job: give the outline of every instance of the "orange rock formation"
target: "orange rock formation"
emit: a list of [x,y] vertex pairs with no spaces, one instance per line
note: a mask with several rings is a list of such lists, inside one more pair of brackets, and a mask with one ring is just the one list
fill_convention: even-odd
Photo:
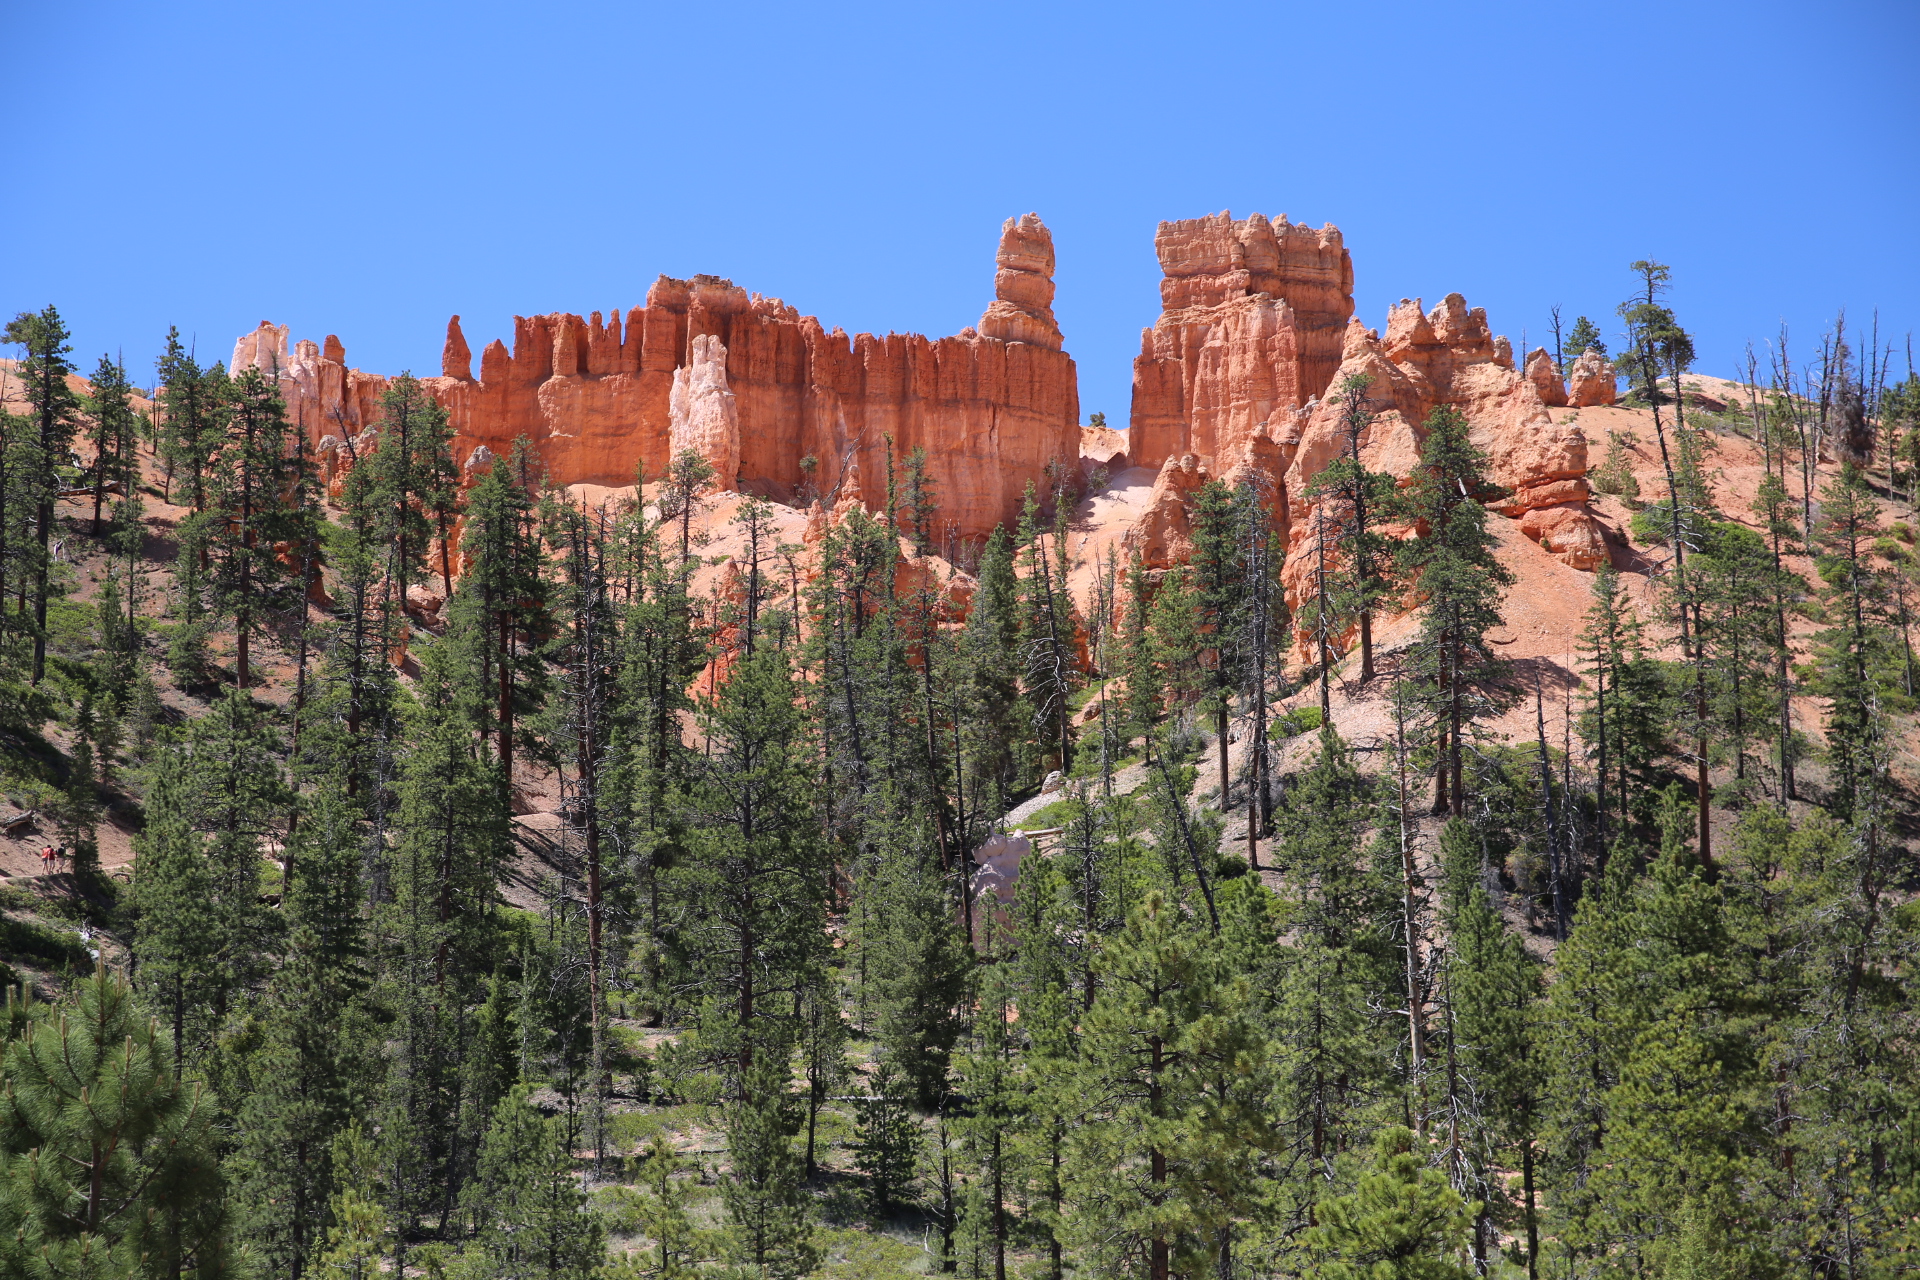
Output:
[[1351,261],[1338,230],[1330,224],[1318,230],[1256,214],[1238,222],[1226,214],[1160,224],[1154,241],[1164,276],[1161,286],[1163,312],[1153,328],[1143,331],[1141,354],[1136,358],[1128,453],[1135,464],[1156,467],[1185,453],[1218,460],[1232,454],[1263,424],[1323,393],[1341,359],[1342,331],[1353,311]]
[[1576,407],[1612,406],[1617,400],[1617,376],[1614,367],[1596,350],[1588,347],[1574,363],[1569,371],[1571,387],[1568,402]]
[[[1052,464],[1073,465],[1080,445],[1077,375],[1052,314],[1054,252],[1049,231],[1035,214],[1005,223],[996,260],[995,295],[977,329],[933,341],[919,335],[849,335],[715,276],[656,280],[643,306],[621,313],[516,317],[512,352],[496,340],[482,352],[478,379],[457,315],[449,321],[441,377],[422,380],[450,412],[462,460],[480,446],[503,456],[523,434],[534,444],[555,483],[629,484],[641,468],[657,476],[677,449],[691,446],[714,466],[722,490],[743,486],[789,500],[842,496],[865,476],[875,505],[884,491],[889,435],[897,468],[915,447],[926,448],[940,539],[981,537],[1016,517],[1024,488]],[[385,380],[345,369],[333,338],[324,356],[305,342],[289,357],[284,328],[264,325],[237,345],[235,364],[278,365],[290,403],[316,445],[328,434],[344,440],[364,430]]]

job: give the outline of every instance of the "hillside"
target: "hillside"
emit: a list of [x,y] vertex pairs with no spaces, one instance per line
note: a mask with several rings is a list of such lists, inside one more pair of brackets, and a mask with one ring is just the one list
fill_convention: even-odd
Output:
[[[93,1016],[205,1108],[166,1120],[199,1190],[153,1209],[191,1224],[198,1270],[241,1248],[273,1275],[356,1259],[403,1274],[504,1275],[532,1237],[560,1275],[988,1275],[1303,1276],[1368,1254],[1362,1205],[1417,1194],[1437,1217],[1374,1206],[1444,1276],[1538,1274],[1565,1255],[1597,1273],[1827,1274],[1904,1249],[1911,1139],[1914,729],[1907,387],[1848,435],[1803,435],[1811,398],[1696,374],[1620,397],[1620,371],[1598,351],[1515,353],[1461,297],[1399,304],[1378,331],[1352,317],[1351,264],[1337,230],[1223,215],[1160,226],[1163,316],[1144,336],[1130,428],[1080,423],[1051,310],[1051,238],[1035,218],[1008,221],[983,326],[942,341],[845,335],[712,277],[663,282],[626,321],[543,316],[472,369],[455,317],[438,379],[375,376],[265,323],[219,368],[171,357],[168,385],[121,401],[36,355],[0,367],[6,423],[0,637],[0,957],[23,992]],[[1688,595],[1665,546],[1663,436],[1687,489]],[[1782,703],[1793,737],[1793,795],[1773,751]],[[1620,602],[1603,652],[1594,603],[1609,582]],[[69,1024],[21,1011],[14,1044]],[[71,454],[41,451],[33,428],[75,434]]]

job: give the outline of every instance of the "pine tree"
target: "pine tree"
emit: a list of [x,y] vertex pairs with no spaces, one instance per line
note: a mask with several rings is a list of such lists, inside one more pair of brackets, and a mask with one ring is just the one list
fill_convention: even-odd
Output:
[[1126,684],[1124,707],[1125,727],[1121,735],[1125,745],[1152,733],[1162,710],[1163,688],[1155,653],[1156,637],[1151,625],[1151,595],[1146,567],[1136,557],[1127,570],[1128,595],[1121,639],[1123,677]]
[[346,1008],[350,971],[329,971],[322,962],[322,940],[312,929],[298,928],[290,937],[288,956],[263,997],[261,1044],[244,1066],[253,1088],[239,1108],[237,1151],[232,1162],[235,1199],[241,1210],[238,1226],[256,1253],[277,1271],[297,1279],[309,1270],[322,1244],[334,1179],[331,1146],[351,1115],[356,1093]]
[[97,538],[104,533],[101,516],[106,492],[116,485],[123,498],[132,498],[138,477],[137,445],[142,418],[130,405],[132,390],[124,364],[102,355],[91,378],[91,392],[84,409],[91,420],[90,441],[94,450],[92,534]]
[[731,1253],[758,1280],[796,1280],[812,1271],[820,1256],[813,1242],[813,1208],[802,1186],[800,1162],[791,1145],[796,1122],[787,1086],[785,1058],[769,1052],[759,1055],[749,1067],[740,1098],[726,1106],[723,1119],[731,1167],[721,1183],[721,1196],[731,1227]]
[[355,1121],[336,1139],[331,1156],[339,1187],[329,1202],[329,1226],[323,1252],[319,1258],[314,1273],[316,1280],[374,1280],[383,1274],[382,1259],[391,1237],[391,1227],[381,1201],[381,1188],[377,1180],[378,1158],[376,1146]]
[[515,757],[514,732],[516,718],[544,701],[550,677],[532,646],[517,637],[540,638],[550,633],[550,586],[542,570],[540,549],[533,522],[533,503],[521,479],[531,468],[529,442],[518,438],[510,460],[496,459],[468,493],[462,551],[464,567],[457,594],[448,606],[451,619],[471,618],[485,646],[479,669],[477,696],[484,701],[489,691],[497,689],[491,725],[504,782],[510,787]]
[[914,1181],[917,1137],[909,1103],[911,1084],[885,1057],[881,1059],[868,1080],[869,1096],[859,1104],[854,1150],[856,1170],[866,1179],[869,1208],[877,1217],[904,1200]]
[[1465,812],[1464,737],[1475,720],[1496,712],[1502,702],[1501,665],[1486,635],[1502,624],[1500,590],[1513,582],[1513,575],[1493,556],[1495,542],[1482,501],[1498,492],[1484,476],[1485,456],[1469,442],[1467,421],[1455,408],[1443,405],[1430,413],[1413,483],[1399,495],[1399,516],[1427,528],[1427,534],[1401,543],[1401,569],[1414,580],[1414,599],[1421,608],[1421,629],[1413,656],[1416,671],[1430,691],[1441,751],[1436,782],[1435,812],[1447,811],[1458,817]]
[[688,1210],[688,1194],[684,1185],[688,1166],[665,1135],[656,1133],[638,1165],[636,1181],[643,1190],[632,1196],[639,1227],[649,1242],[642,1260],[636,1269],[639,1275],[662,1280],[690,1280],[700,1274],[701,1241]]
[[1574,361],[1589,349],[1604,357],[1607,353],[1607,347],[1599,330],[1587,316],[1577,316],[1572,328],[1567,333],[1562,349],[1563,353],[1571,353],[1571,358],[1563,359],[1560,370],[1563,376],[1569,372]]
[[1521,938],[1507,929],[1487,888],[1493,873],[1472,830],[1463,820],[1450,819],[1440,835],[1444,882],[1442,921],[1449,943],[1444,970],[1448,1088],[1447,1174],[1481,1205],[1474,1222],[1475,1264],[1484,1268],[1489,1252],[1489,1220],[1506,1198],[1498,1171],[1518,1166],[1522,1175],[1518,1211],[1500,1224],[1525,1242],[1529,1277],[1540,1275],[1540,1244],[1536,1170],[1536,1149],[1542,1069],[1535,1047],[1536,1007],[1543,993],[1542,967],[1528,952]]
[[1401,1027],[1375,1015],[1374,1009],[1402,1007],[1406,997],[1390,923],[1401,912],[1392,883],[1365,864],[1363,841],[1375,807],[1375,785],[1357,769],[1345,743],[1329,727],[1322,730],[1318,756],[1289,789],[1289,802],[1276,813],[1275,866],[1290,884],[1283,917],[1294,936],[1282,959],[1275,1017],[1276,1128],[1300,1177],[1280,1189],[1295,1216],[1305,1215],[1324,1192],[1340,1153],[1358,1148],[1384,1105],[1398,1114],[1405,1103],[1392,1067]]
[[[1597,746],[1597,804],[1603,846],[1611,829],[1622,835],[1650,822],[1654,764],[1665,749],[1668,699],[1661,671],[1645,651],[1642,625],[1623,594],[1618,573],[1608,564],[1596,571],[1586,624],[1579,640],[1595,684],[1579,726],[1581,737]],[[1617,819],[1608,816],[1616,808]]]
[[[1194,1273],[1219,1257],[1221,1230],[1252,1210],[1252,1163],[1271,1140],[1255,1066],[1267,1055],[1247,984],[1220,971],[1206,934],[1154,892],[1101,952],[1098,994],[1084,1021],[1081,1068],[1074,1080],[1080,1101],[1067,1172],[1073,1239],[1086,1260],[1109,1274],[1143,1274],[1153,1280]],[[1212,1090],[1222,1070],[1239,1085],[1223,1098]]]
[[1217,752],[1220,808],[1230,807],[1229,722],[1233,692],[1239,683],[1247,608],[1244,528],[1254,513],[1241,503],[1240,494],[1218,481],[1208,481],[1196,497],[1193,520],[1193,553],[1190,563],[1193,576],[1198,626],[1204,638],[1207,687],[1201,709],[1212,714]]
[[182,1082],[170,1067],[171,1045],[152,1023],[139,1018],[128,985],[102,967],[56,1006],[39,1005],[6,1047],[4,1103],[0,1103],[0,1264],[9,1274],[170,1277],[191,1266],[197,1276],[223,1276],[232,1262],[219,1168],[209,1128],[213,1102],[203,1084]]
[[1043,526],[1038,498],[1029,484],[1015,544],[1020,548],[1019,561],[1024,572],[1017,578],[1020,603],[1019,645],[1022,692],[1031,710],[1033,726],[1044,753],[1052,752],[1063,775],[1071,770],[1071,697],[1079,675],[1073,641],[1076,625],[1074,605],[1067,587],[1068,561],[1065,500],[1054,494],[1055,520]]
[[1582,905],[1549,992],[1548,1017],[1552,1029],[1549,1132],[1554,1168],[1548,1200],[1558,1221],[1554,1232],[1576,1256],[1663,1265],[1690,1224],[1705,1214],[1716,1229],[1740,1230],[1739,1189],[1753,1172],[1755,1047],[1740,1022],[1744,957],[1729,938],[1721,898],[1688,843],[1689,804],[1675,786],[1663,794],[1660,811],[1661,847],[1643,876],[1635,878],[1630,858],[1615,850],[1601,890]]
[[1467,1280],[1478,1273],[1465,1262],[1465,1247],[1472,1210],[1450,1186],[1441,1171],[1425,1166],[1413,1151],[1415,1135],[1401,1125],[1383,1129],[1376,1142],[1374,1168],[1361,1176],[1355,1192],[1321,1202],[1321,1220],[1308,1234],[1309,1248],[1319,1263],[1314,1272],[1334,1280]]
[[[983,1252],[990,1252],[994,1280],[1005,1280],[1011,1225],[1007,1197],[1019,1179],[1012,1169],[1024,1098],[1015,1057],[1017,1036],[1011,1025],[1013,991],[1005,962],[989,965],[981,975],[980,994],[966,1052],[957,1066],[958,1090],[965,1099],[965,1114],[956,1127],[963,1143],[974,1191],[963,1211],[963,1227]],[[975,1267],[974,1275],[988,1275],[986,1267]]]
[[251,368],[232,382],[226,435],[217,441],[207,461],[206,509],[198,518],[205,525],[197,540],[209,559],[205,581],[211,617],[232,620],[236,641],[236,688],[249,688],[250,642],[268,620],[304,607],[305,585],[296,569],[275,554],[276,544],[298,542],[297,510],[291,506],[301,480],[299,461],[288,454],[285,408],[276,385]]
[[1817,560],[1827,612],[1835,624],[1815,637],[1820,646],[1820,690],[1832,703],[1826,735],[1834,785],[1832,807],[1837,817],[1877,824],[1885,801],[1887,752],[1884,704],[1894,692],[1887,677],[1893,664],[1886,614],[1886,575],[1872,563],[1871,542],[1878,535],[1879,505],[1874,501],[1864,473],[1849,461],[1822,494],[1820,521],[1814,533],[1822,551]]
[[[1687,555],[1698,547],[1700,530],[1712,517],[1712,500],[1699,467],[1700,439],[1685,427],[1681,377],[1694,358],[1694,344],[1669,307],[1659,301],[1670,286],[1671,270],[1663,264],[1642,260],[1631,265],[1642,280],[1642,292],[1620,304],[1618,312],[1627,325],[1630,345],[1619,361],[1638,394],[1651,409],[1667,483],[1667,498],[1652,512],[1672,555],[1668,598],[1683,659],[1692,666],[1692,717],[1688,735],[1695,739],[1697,839],[1701,861],[1711,867],[1710,787],[1707,737],[1709,733],[1706,658],[1694,649],[1698,628],[1697,605],[1687,569]],[[1678,463],[1671,448],[1661,405],[1673,404]],[[1659,386],[1663,376],[1671,376],[1673,391],[1671,398]]]
[[1374,613],[1394,596],[1394,540],[1380,533],[1381,517],[1390,510],[1396,480],[1391,475],[1367,471],[1361,459],[1362,441],[1373,421],[1367,393],[1373,379],[1366,375],[1351,375],[1332,391],[1341,406],[1341,430],[1345,449],[1314,477],[1308,488],[1308,495],[1321,498],[1334,506],[1333,526],[1338,543],[1338,559],[1331,590],[1337,618],[1358,623],[1362,682],[1374,676],[1372,625]]
[[791,667],[785,652],[764,648],[737,661],[715,699],[701,708],[699,725],[712,753],[703,759],[686,796],[685,853],[669,872],[673,894],[683,906],[677,937],[688,983],[701,1001],[702,1048],[730,1064],[737,1095],[763,1040],[776,1046],[786,1038],[782,1025],[793,1010],[793,993],[819,963],[825,946],[824,924],[827,871],[818,822],[811,807],[813,781]]
[[51,557],[49,548],[54,520],[54,504],[62,484],[62,470],[67,467],[79,416],[79,402],[65,380],[77,372],[69,359],[69,334],[56,308],[50,305],[38,313],[22,312],[5,327],[4,341],[21,346],[25,352],[17,367],[28,407],[23,470],[17,476],[35,511],[35,545],[29,549],[34,606],[31,682],[38,685],[45,672],[48,603],[51,586]]
[[389,1176],[390,1212],[403,1240],[428,1215],[446,1216],[473,1164],[476,1140],[487,1119],[462,1092],[463,1071],[474,1029],[466,1011],[481,997],[481,985],[503,957],[494,907],[495,888],[508,848],[503,792],[486,759],[476,759],[471,737],[455,708],[446,657],[437,645],[423,659],[421,699],[407,729],[414,745],[403,766],[393,844],[385,852],[386,901],[380,914],[381,930],[391,942],[384,984],[395,1019],[382,1134],[393,1169]]
[[1618,496],[1629,511],[1637,511],[1641,508],[1639,484],[1633,470],[1629,449],[1638,442],[1632,431],[1609,431],[1607,449],[1601,465],[1593,470],[1591,477],[1595,489],[1603,493]]
[[920,1106],[931,1108],[945,1091],[948,1057],[964,1025],[973,955],[954,919],[951,897],[942,882],[923,827],[917,839],[906,839],[898,849],[881,853],[856,887],[856,961],[871,974],[864,993],[873,1010],[873,1037],[888,1066]]
[[604,1229],[597,1214],[590,1212],[573,1167],[573,1159],[559,1125],[533,1109],[523,1085],[501,1100],[494,1110],[481,1147],[475,1175],[462,1193],[462,1209],[477,1230],[461,1259],[462,1275],[506,1280],[529,1276],[541,1280],[583,1280],[597,1273],[604,1261]]
[[225,376],[217,364],[211,369],[201,369],[192,351],[180,344],[177,327],[169,327],[164,352],[156,365],[161,413],[157,428],[156,451],[165,466],[167,481],[162,500],[171,501],[173,480],[183,478],[185,504],[198,511],[202,505],[205,469],[220,430]]

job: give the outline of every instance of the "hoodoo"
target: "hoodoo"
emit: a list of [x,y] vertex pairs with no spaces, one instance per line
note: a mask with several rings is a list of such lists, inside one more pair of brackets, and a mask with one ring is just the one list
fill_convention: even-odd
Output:
[[[513,350],[496,340],[483,351],[477,380],[458,315],[449,322],[440,377],[422,380],[449,410],[462,459],[481,445],[502,456],[525,435],[557,484],[630,485],[640,470],[657,477],[677,449],[688,444],[714,464],[720,489],[749,488],[787,501],[833,500],[851,476],[884,477],[889,447],[898,467],[914,448],[924,448],[938,511],[937,542],[980,538],[1015,518],[1027,483],[1043,482],[1049,464],[1070,464],[1079,453],[1078,377],[1052,313],[1054,254],[1051,234],[1035,213],[1005,222],[996,259],[995,294],[978,327],[938,340],[914,334],[850,335],[719,277],[658,278],[642,306],[621,312],[515,317]],[[385,379],[345,369],[333,338],[325,356],[308,341],[289,354],[285,328],[264,324],[236,344],[235,367],[277,368],[294,414],[316,445],[328,434],[344,440],[367,426]]]
[[1204,459],[1228,457],[1275,414],[1298,408],[1324,392],[1341,360],[1343,328],[1353,313],[1353,268],[1339,230],[1330,224],[1318,230],[1255,214],[1238,222],[1226,213],[1159,224],[1154,245],[1164,276],[1160,286],[1164,311],[1151,329],[1143,330],[1141,354],[1135,360],[1128,454],[1137,464],[1156,467],[1187,452]]

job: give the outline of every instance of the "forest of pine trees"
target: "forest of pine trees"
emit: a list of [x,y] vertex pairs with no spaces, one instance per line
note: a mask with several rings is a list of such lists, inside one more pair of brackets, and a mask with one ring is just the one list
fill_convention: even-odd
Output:
[[[1485,502],[1498,493],[1458,411],[1433,412],[1411,477],[1365,470],[1366,382],[1338,387],[1351,446],[1317,483],[1312,591],[1288,614],[1272,490],[1211,480],[1195,500],[1189,564],[1076,563],[1071,468],[970,555],[976,586],[964,619],[901,559],[928,546],[941,501],[918,452],[894,460],[882,511],[853,510],[807,549],[782,541],[769,502],[726,494],[696,454],[650,460],[643,501],[584,508],[550,486],[527,443],[463,481],[446,413],[413,377],[396,378],[331,497],[270,376],[204,365],[171,333],[149,398],[105,356],[78,394],[69,335],[53,307],[10,323],[18,412],[0,415],[0,770],[64,863],[6,896],[0,1277],[886,1277],[1790,1278],[1852,1280],[1912,1273],[1920,1256],[1920,909],[1913,896],[1914,530],[1892,517],[1920,484],[1920,382],[1838,327],[1812,367],[1752,367],[1746,409],[1708,414],[1678,393],[1693,347],[1665,300],[1666,268],[1643,262],[1617,353],[1664,471],[1635,501],[1658,607],[1638,607],[1613,569],[1594,574],[1574,693],[1501,655],[1510,585]],[[1010,903],[971,891],[976,852],[1058,772]],[[1754,510],[1719,510],[1711,456],[1727,432],[1758,442],[1767,470]],[[1334,699],[1364,688],[1390,729],[1361,743],[1335,731]],[[733,564],[713,590],[706,544],[724,500]],[[133,831],[132,867],[110,874],[98,854],[105,828]],[[1518,712],[1537,733],[1497,742],[1487,724]],[[1319,660],[1289,666],[1297,629]]]

